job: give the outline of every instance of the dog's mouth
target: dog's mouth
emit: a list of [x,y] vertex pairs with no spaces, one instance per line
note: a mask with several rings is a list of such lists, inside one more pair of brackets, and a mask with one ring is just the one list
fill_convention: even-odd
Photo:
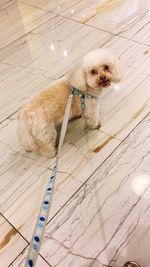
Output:
[[99,86],[103,87],[107,87],[110,86],[110,80],[107,76],[103,75],[102,74],[99,78]]
[[106,81],[101,81],[99,82],[99,86],[103,87],[107,87],[110,86],[110,82],[111,84],[110,80],[104,80]]

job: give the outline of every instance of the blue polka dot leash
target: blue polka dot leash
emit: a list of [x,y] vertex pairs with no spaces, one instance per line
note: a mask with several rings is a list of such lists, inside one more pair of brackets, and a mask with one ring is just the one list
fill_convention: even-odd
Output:
[[62,125],[59,143],[58,147],[58,151],[55,163],[52,168],[52,174],[49,180],[44,196],[39,214],[36,224],[34,232],[30,245],[28,255],[26,260],[25,267],[34,267],[36,264],[37,259],[41,245],[43,239],[45,228],[47,223],[51,205],[54,185],[57,172],[58,162],[59,156],[64,140],[66,133],[68,123],[69,119],[70,110],[72,102],[74,96],[76,96],[80,97],[81,107],[83,111],[86,107],[85,102],[86,99],[93,99],[98,97],[87,94],[84,94],[80,92],[77,88],[71,86],[70,89],[71,94],[69,97],[66,108],[64,118]]
[[45,193],[42,203],[38,218],[36,224],[33,236],[30,245],[28,255],[26,260],[25,267],[34,267],[36,264],[37,259],[41,245],[44,234],[45,229],[48,219],[50,208],[51,206],[52,196],[55,180],[57,172],[58,160],[59,156],[64,140],[67,128],[69,117],[70,110],[73,97],[73,95],[70,95],[68,101],[66,108],[61,130],[60,138],[56,160],[52,168],[52,174],[49,180]]

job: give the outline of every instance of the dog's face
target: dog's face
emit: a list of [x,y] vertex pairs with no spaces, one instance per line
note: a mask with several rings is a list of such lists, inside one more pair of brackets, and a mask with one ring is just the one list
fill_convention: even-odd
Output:
[[110,52],[104,49],[98,49],[89,53],[84,57],[83,62],[83,67],[85,72],[86,80],[88,86],[97,91],[99,91],[103,88],[110,87],[111,83],[115,83],[120,81],[122,78],[122,69],[120,65],[119,60],[114,57]]
[[110,86],[110,85],[113,80],[112,68],[111,67],[109,64],[102,64],[104,65],[94,66],[86,71],[87,82],[89,86],[96,89],[97,88],[106,87]]

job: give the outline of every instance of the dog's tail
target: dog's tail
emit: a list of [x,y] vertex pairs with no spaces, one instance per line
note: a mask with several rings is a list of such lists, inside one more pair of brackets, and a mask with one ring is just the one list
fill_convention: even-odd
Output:
[[27,120],[25,115],[23,111],[21,111],[19,115],[18,122],[18,137],[21,144],[24,148],[25,150],[29,152],[34,151],[37,149],[37,144],[36,144],[34,139],[30,130],[30,128],[28,124],[28,120]]

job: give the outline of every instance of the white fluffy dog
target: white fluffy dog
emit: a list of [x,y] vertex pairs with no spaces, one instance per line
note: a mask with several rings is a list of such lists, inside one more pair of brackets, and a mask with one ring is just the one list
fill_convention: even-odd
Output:
[[79,96],[74,96],[71,108],[70,119],[83,115],[89,128],[96,129],[100,127],[99,118],[99,100],[98,98],[103,88],[109,87],[111,83],[115,83],[120,81],[122,77],[122,70],[118,59],[117,59],[108,51],[104,49],[97,49],[86,54],[81,64],[72,71],[65,77],[60,79],[53,83],[51,85],[48,89],[44,90],[34,97],[30,101],[22,110],[19,117],[19,139],[26,151],[37,151],[46,156],[50,157],[54,157],[56,153],[56,142],[57,134],[56,127],[62,123],[68,98],[70,94],[70,85],[78,89],[84,94],[89,94],[97,97],[96,99],[87,99],[86,109],[82,112],[80,100]]

